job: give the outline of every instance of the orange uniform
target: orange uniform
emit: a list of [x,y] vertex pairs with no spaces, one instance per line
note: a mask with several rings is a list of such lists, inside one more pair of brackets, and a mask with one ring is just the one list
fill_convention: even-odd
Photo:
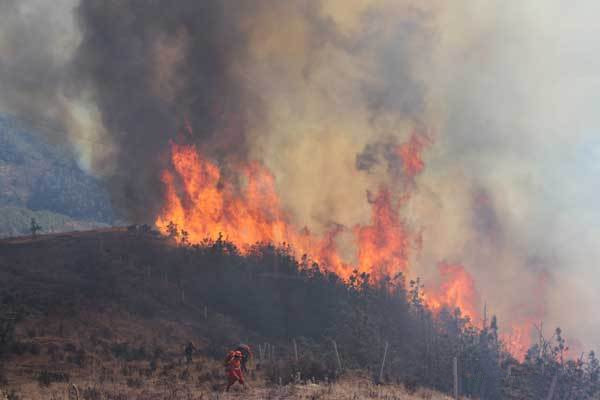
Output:
[[228,354],[226,361],[226,371],[228,379],[228,383],[227,390],[234,384],[238,382],[243,385],[245,385],[242,370],[241,371],[242,356],[241,352],[237,351],[233,351]]
[[241,368],[241,359],[236,357],[233,357],[229,362],[228,367],[229,369],[233,368],[233,369],[237,368]]

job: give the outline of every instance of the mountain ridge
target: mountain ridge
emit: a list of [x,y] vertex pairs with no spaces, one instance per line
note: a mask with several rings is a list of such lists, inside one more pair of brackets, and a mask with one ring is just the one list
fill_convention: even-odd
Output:
[[77,163],[74,156],[68,149],[49,143],[41,133],[37,133],[20,120],[10,116],[0,115],[0,222],[0,236],[26,234],[29,229],[29,219],[33,217],[42,221],[42,228],[49,232],[100,227],[114,223],[115,219],[108,192],[103,188],[101,181],[85,172]]

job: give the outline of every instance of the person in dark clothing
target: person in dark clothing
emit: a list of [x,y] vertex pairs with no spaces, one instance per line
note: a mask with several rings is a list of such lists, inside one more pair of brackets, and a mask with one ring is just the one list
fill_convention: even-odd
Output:
[[188,364],[192,363],[193,360],[192,359],[193,352],[197,350],[196,349],[193,343],[190,341],[185,347],[185,353],[186,361]]
[[241,370],[246,373],[248,372],[247,365],[249,361],[253,356],[253,355],[249,346],[244,344],[240,344],[235,350],[241,352],[242,356],[241,365]]

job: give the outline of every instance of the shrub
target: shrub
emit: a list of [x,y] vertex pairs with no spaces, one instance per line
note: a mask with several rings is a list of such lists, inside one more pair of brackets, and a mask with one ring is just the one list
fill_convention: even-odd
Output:
[[67,343],[63,346],[63,350],[66,352],[75,352],[76,350],[76,346],[72,343]]
[[281,361],[268,364],[265,369],[265,373],[268,381],[272,383],[277,383],[287,384],[292,383],[298,380],[306,380],[311,379],[317,382],[327,380],[331,381],[336,379],[336,373],[334,369],[322,360],[311,357],[301,358],[298,362],[287,362]]
[[101,400],[101,392],[97,389],[94,387],[89,387],[85,389],[84,389],[82,393],[82,396],[84,400]]
[[30,343],[29,346],[29,353],[33,355],[39,355],[41,351],[39,344],[35,343]]
[[50,343],[47,347],[47,354],[50,356],[54,355],[58,352],[59,348],[56,344],[52,343]]
[[116,358],[119,358],[126,359],[128,354],[128,343],[116,343],[112,345],[111,350],[113,354]]
[[15,313],[11,308],[0,304],[0,357],[10,348],[13,343],[15,339],[15,323],[20,317],[19,313]]
[[190,375],[189,371],[188,369],[184,369],[180,374],[179,377],[179,379],[183,381],[187,381],[189,379]]
[[149,364],[149,369],[151,375],[155,370],[156,372],[157,366],[157,359],[153,357]]
[[212,374],[208,371],[203,373],[202,373],[197,376],[197,383],[198,385],[202,385],[203,383],[212,381]]
[[86,354],[84,349],[80,349],[76,351],[75,351],[73,355],[70,355],[67,359],[68,362],[75,364],[80,367],[84,366]]
[[37,379],[38,383],[42,386],[48,386],[52,383],[57,382],[68,382],[70,378],[68,374],[63,372],[54,372],[43,370],[38,374]]
[[8,384],[8,380],[7,379],[3,368],[1,364],[0,365],[0,386],[5,386]]
[[407,392],[407,393],[411,394],[411,395],[415,393],[418,387],[418,383],[416,379],[414,378],[406,378],[404,381],[404,386]]
[[21,400],[21,398],[19,394],[14,390],[11,390],[8,394],[7,392],[6,399],[9,400]]
[[128,343],[124,342],[125,343],[115,343],[111,348],[112,353],[116,358],[120,358],[129,361],[143,360],[148,358],[144,345],[134,348],[130,347]]
[[28,350],[29,347],[28,344],[18,341],[16,341],[12,343],[11,350],[12,353],[20,356],[21,355],[25,354]]
[[140,378],[128,378],[126,382],[127,382],[127,386],[133,388],[141,388],[143,383],[142,382]]

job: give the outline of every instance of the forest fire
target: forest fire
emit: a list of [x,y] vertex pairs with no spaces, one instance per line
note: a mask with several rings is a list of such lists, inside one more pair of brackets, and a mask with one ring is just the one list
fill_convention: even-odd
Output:
[[[186,233],[186,239],[191,243],[198,243],[208,238],[215,239],[222,235],[243,251],[249,246],[259,243],[287,244],[299,255],[308,255],[311,259],[335,272],[343,278],[347,278],[354,270],[370,274],[374,279],[407,271],[409,254],[417,238],[413,238],[398,214],[399,209],[408,197],[407,193],[394,197],[390,189],[381,186],[376,194],[368,194],[372,212],[370,224],[350,227],[336,226],[321,237],[313,234],[307,228],[299,229],[291,224],[281,205],[276,191],[274,177],[265,167],[255,161],[239,168],[238,175],[244,181],[239,186],[224,177],[216,164],[204,158],[194,146],[171,143],[171,162],[173,170],[163,170],[162,179],[166,189],[165,207],[154,223],[165,234],[171,222]],[[420,153],[426,143],[413,133],[408,143],[398,146],[398,154],[401,158],[406,175],[412,179],[424,166]],[[352,233],[355,239],[357,254],[357,265],[344,262],[336,247],[336,236],[344,230]]]
[[243,167],[240,174],[245,180],[243,188],[239,189],[223,178],[217,165],[202,157],[194,146],[171,143],[171,161],[175,172],[163,171],[162,180],[166,187],[166,204],[161,215],[156,219],[156,225],[161,231],[166,232],[168,224],[172,222],[188,234],[187,240],[196,244],[206,239],[215,239],[221,235],[234,244],[243,252],[247,247],[257,243],[289,244],[293,249],[301,254],[309,254],[315,261],[329,265],[343,277],[346,269],[336,253],[333,243],[335,231],[323,238],[316,238],[306,229],[297,229],[289,224],[288,219],[282,210],[275,188],[274,178],[270,172],[258,163],[253,163]]
[[345,279],[355,270],[371,274],[375,277],[407,271],[410,240],[408,232],[399,219],[391,194],[386,188],[382,188],[372,201],[372,220],[370,225],[358,225],[352,228],[357,243],[358,255],[358,265],[346,264],[338,252],[335,242],[336,236],[345,228],[337,226],[321,237],[312,234],[307,228],[299,229],[291,225],[280,204],[275,187],[274,177],[266,168],[257,163],[252,163],[243,167],[240,174],[245,180],[241,189],[224,179],[217,165],[202,157],[194,146],[171,143],[171,161],[175,172],[163,171],[162,180],[166,188],[166,202],[162,213],[156,220],[156,226],[166,234],[170,222],[185,232],[190,243],[199,243],[207,238],[214,239],[221,235],[234,244],[243,252],[247,247],[257,243],[287,244],[299,255],[308,255],[316,262],[329,268]]
[[390,192],[383,188],[372,202],[372,224],[367,226],[357,226],[353,229],[357,239],[358,257],[358,264],[357,269],[361,272],[366,272],[376,276],[384,275],[392,276],[400,272],[406,272],[408,268],[408,254],[411,244],[409,234],[406,228],[400,221],[396,210],[393,206]]
[[426,292],[426,302],[431,309],[436,311],[444,307],[453,307],[460,308],[463,315],[469,317],[473,323],[479,323],[481,319],[480,306],[480,296],[475,285],[474,279],[461,265],[457,265],[442,263],[438,266],[439,273],[442,281],[438,287]]
[[531,332],[533,328],[534,321],[511,324],[510,332],[500,335],[506,347],[507,351],[521,361],[525,358],[526,353],[531,344]]
[[[375,194],[368,193],[368,200],[371,205],[371,220],[369,224],[346,227],[337,225],[321,236],[314,234],[307,228],[298,228],[291,223],[280,202],[273,174],[257,161],[240,166],[235,171],[241,183],[225,177],[217,164],[204,157],[195,146],[172,142],[170,160],[173,168],[163,170],[162,181],[165,186],[165,205],[154,223],[163,233],[167,233],[172,222],[184,233],[186,241],[195,244],[207,239],[215,240],[220,236],[233,243],[243,253],[256,243],[271,243],[277,245],[288,245],[297,256],[307,255],[313,261],[346,279],[355,271],[368,274],[375,280],[384,276],[393,276],[399,273],[410,274],[409,256],[419,248],[420,235],[412,233],[399,214],[399,210],[410,196],[410,190],[395,195],[384,185]],[[438,269],[440,280],[439,285],[426,289],[425,300],[431,311],[437,312],[444,308],[458,308],[474,324],[481,324],[481,300],[473,278],[462,265],[440,263]],[[407,142],[395,147],[402,163],[404,177],[411,180],[422,171],[425,165],[420,155],[426,144],[425,139],[413,134]],[[521,359],[528,344],[528,326],[516,326],[503,336],[512,354]],[[344,261],[336,243],[337,237],[341,232],[352,233],[356,250],[356,263]]]
[[[472,324],[481,326],[489,324],[488,316],[482,314],[483,309],[480,294],[477,289],[474,279],[462,265],[439,263],[438,269],[441,280],[438,286],[425,291],[425,303],[434,312],[438,312],[445,308],[452,310],[456,308],[460,309],[462,317],[467,317]],[[526,318],[518,322],[513,321],[499,333],[500,338],[504,344],[507,351],[520,361],[524,359],[527,351],[531,345],[531,335],[536,319]]]
[[[591,316],[600,300],[596,287],[600,209],[597,203],[597,159],[600,154],[592,96],[597,80],[595,43],[597,2],[586,0],[565,14],[563,2],[459,2],[399,0],[188,0],[168,1],[0,0],[0,209],[0,299],[0,370],[0,397],[47,398],[60,389],[95,390],[109,398],[214,397],[225,390],[238,361],[219,376],[205,369],[241,343],[257,348],[266,368],[248,375],[248,388],[231,396],[268,397],[274,384],[291,399],[304,394],[296,390],[298,374],[318,384],[360,379],[365,398],[372,384],[403,399],[416,388],[434,398],[452,395],[490,400],[600,399],[600,359],[595,348],[600,326]],[[109,374],[106,387],[97,371],[134,370],[145,362],[175,368],[150,368],[145,374]],[[54,354],[54,343],[76,346]]]

